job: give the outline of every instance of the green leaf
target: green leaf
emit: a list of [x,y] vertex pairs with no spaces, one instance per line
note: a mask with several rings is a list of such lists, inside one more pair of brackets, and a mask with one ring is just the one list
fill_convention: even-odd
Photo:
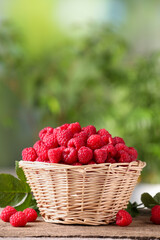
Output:
[[159,206],[160,204],[160,192],[159,192],[154,196],[154,200],[158,203]]
[[0,207],[5,207],[8,205],[14,206],[18,204],[20,202],[25,198],[27,193],[28,193],[28,188],[26,185],[26,183],[21,181],[13,176],[9,174],[0,174]]
[[156,200],[148,193],[143,193],[141,196],[141,200],[145,207],[149,208],[153,208],[152,207],[158,204]]
[[137,207],[138,207],[138,206],[136,202],[133,203],[129,202],[127,206],[126,212],[127,211],[132,217],[136,217],[139,213],[139,211]]
[[29,192],[23,202],[19,205],[15,207],[17,211],[23,211],[25,209],[30,207],[32,200],[32,194],[30,193]]
[[26,186],[28,190],[27,192],[31,192],[31,190],[28,183],[27,182],[26,176],[25,175],[23,169],[19,167],[19,163],[17,160],[15,163],[15,167],[16,173],[19,179],[27,184],[26,185]]

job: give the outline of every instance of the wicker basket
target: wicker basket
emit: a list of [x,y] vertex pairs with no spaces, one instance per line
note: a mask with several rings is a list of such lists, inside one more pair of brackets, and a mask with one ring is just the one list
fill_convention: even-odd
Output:
[[27,178],[29,184],[37,201],[41,216],[43,217],[46,222],[69,224],[80,224],[95,225],[108,224],[115,221],[116,212],[121,209],[125,209],[127,205],[142,169],[145,165],[145,162],[137,161],[129,163],[118,163],[110,164],[108,163],[78,166],[74,166],[59,164],[55,164],[35,162],[20,161],[19,165],[22,167]]

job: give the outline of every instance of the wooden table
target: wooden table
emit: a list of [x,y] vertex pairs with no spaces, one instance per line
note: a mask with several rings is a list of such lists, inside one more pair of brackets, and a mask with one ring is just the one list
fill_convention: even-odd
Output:
[[48,223],[44,222],[42,218],[39,218],[36,222],[27,224],[26,227],[17,228],[11,227],[10,223],[6,223],[0,220],[0,238],[7,238],[11,239],[12,237],[23,238],[29,237],[29,239],[39,238],[43,239],[48,237],[61,238],[61,239],[65,237],[74,239],[79,238],[87,239],[94,238],[105,238],[110,239],[114,238],[115,239],[119,238],[136,239],[160,239],[160,225],[155,225],[151,223],[149,219],[150,217],[150,211],[146,211],[141,213],[138,217],[134,218],[132,224],[127,227],[120,227],[113,224],[109,225],[101,226],[93,226],[71,225],[65,225]]

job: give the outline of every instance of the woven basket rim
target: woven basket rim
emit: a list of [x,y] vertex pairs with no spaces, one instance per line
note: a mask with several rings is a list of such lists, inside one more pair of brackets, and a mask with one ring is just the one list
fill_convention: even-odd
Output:
[[131,168],[138,167],[144,168],[146,166],[146,162],[139,160],[133,161],[129,163],[104,163],[98,164],[80,165],[73,165],[61,164],[53,163],[39,162],[25,161],[21,160],[19,161],[19,165],[20,167],[27,166],[32,166],[34,168],[41,169],[45,168],[46,169],[83,169],[98,168],[107,167],[111,168],[112,167],[114,168],[119,166],[120,167],[127,167]]

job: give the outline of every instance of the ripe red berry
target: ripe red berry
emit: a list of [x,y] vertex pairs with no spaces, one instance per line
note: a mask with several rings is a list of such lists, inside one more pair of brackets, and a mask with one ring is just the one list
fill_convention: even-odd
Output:
[[109,137],[106,135],[105,135],[101,136],[101,138],[103,143],[102,146],[107,145],[109,142]]
[[35,161],[37,157],[37,155],[35,149],[31,147],[23,149],[22,154],[22,159],[25,161]]
[[129,147],[129,153],[131,156],[133,161],[136,160],[137,160],[138,154],[136,149],[132,147]]
[[78,150],[78,158],[80,163],[84,164],[88,164],[91,159],[92,159],[93,155],[93,153],[91,149],[87,147],[84,146],[82,147]]
[[84,142],[83,138],[77,137],[75,138],[73,138],[69,140],[67,145],[69,146],[67,147],[73,147],[77,149],[75,150],[80,150],[78,149],[85,145],[85,140]]
[[119,143],[115,145],[116,150],[118,151],[123,150],[129,153],[129,149],[126,145],[122,143]]
[[20,211],[18,212],[17,212],[10,217],[10,224],[15,227],[24,227],[26,225],[27,221],[27,219],[25,213],[24,213]]
[[69,140],[73,137],[73,132],[72,134],[71,130],[66,129],[68,130],[63,130],[58,132],[57,137],[58,142],[60,146],[64,146],[67,147],[67,144]]
[[131,216],[127,211],[123,210],[119,210],[116,216],[116,224],[123,227],[123,226],[127,226],[131,224],[132,222],[132,217]]
[[68,128],[70,124],[66,123],[67,124],[64,124],[57,128],[58,129],[62,130],[60,131],[64,130],[68,129]]
[[2,211],[0,215],[1,220],[3,220],[5,222],[9,222],[10,217],[18,211],[13,207],[11,206],[6,206],[8,207],[5,207]]
[[36,142],[33,147],[35,149],[38,156],[39,158],[40,156],[42,160],[47,161],[48,159],[48,149],[45,145],[41,140],[40,140]]
[[73,134],[78,133],[81,131],[81,127],[79,123],[77,122],[73,123],[71,123],[68,128],[70,131],[71,129],[71,131]]
[[114,147],[116,144],[116,140],[114,138],[110,137],[109,138],[109,144],[112,144]]
[[49,159],[45,160],[42,159],[44,158],[38,157],[36,158],[36,162],[48,162],[49,164]]
[[116,143],[116,144],[121,143],[125,144],[124,140],[122,139],[124,138],[118,137],[117,136],[113,138]]
[[43,141],[44,136],[47,134],[52,134],[54,129],[51,127],[47,127],[43,129],[39,132],[39,138]]
[[88,125],[90,126],[83,127],[82,130],[83,131],[87,133],[88,135],[88,137],[94,134],[96,134],[96,128],[92,125]]
[[74,138],[78,137],[79,138],[83,139],[85,143],[86,143],[88,136],[88,134],[84,131],[80,131],[82,132],[76,133],[74,134]]
[[34,209],[30,208],[26,208],[23,212],[26,216],[27,220],[27,222],[34,222],[37,218],[38,217],[37,213]]
[[123,163],[128,163],[132,161],[130,155],[126,152],[124,150],[120,150],[119,152],[118,150],[118,155],[120,155],[120,157],[118,161],[118,162]]
[[62,158],[64,163],[67,164],[72,164],[76,162],[77,160],[77,153],[76,149],[72,147],[73,148],[70,147],[68,148],[66,148],[62,153]]
[[104,148],[107,152],[108,159],[109,158],[111,158],[116,156],[117,152],[116,148],[111,144],[109,144],[102,147],[103,150]]
[[60,146],[59,148],[50,149],[48,152],[48,156],[51,163],[59,163],[62,159],[62,154],[63,150]]
[[107,158],[106,163],[116,163],[116,160],[113,158]]
[[155,224],[156,224],[160,225],[160,205],[157,205],[153,207],[151,211],[151,216],[150,221],[151,221]]
[[82,165],[81,163],[77,162],[72,164],[75,166]]
[[97,133],[102,136],[106,136],[111,137],[111,134],[105,129],[100,129]]
[[96,162],[96,163],[100,164],[101,163],[105,163],[105,162],[107,158],[107,151],[104,149],[96,149],[94,152],[94,158]]
[[95,164],[96,164],[96,162],[92,160],[88,163],[88,165]]
[[49,148],[54,148],[58,147],[58,143],[57,138],[55,134],[46,134],[43,139],[43,141],[46,147]]
[[94,150],[95,149],[101,148],[103,144],[103,142],[100,135],[96,134],[95,135],[91,135],[88,139],[87,142],[87,146],[92,149]]

